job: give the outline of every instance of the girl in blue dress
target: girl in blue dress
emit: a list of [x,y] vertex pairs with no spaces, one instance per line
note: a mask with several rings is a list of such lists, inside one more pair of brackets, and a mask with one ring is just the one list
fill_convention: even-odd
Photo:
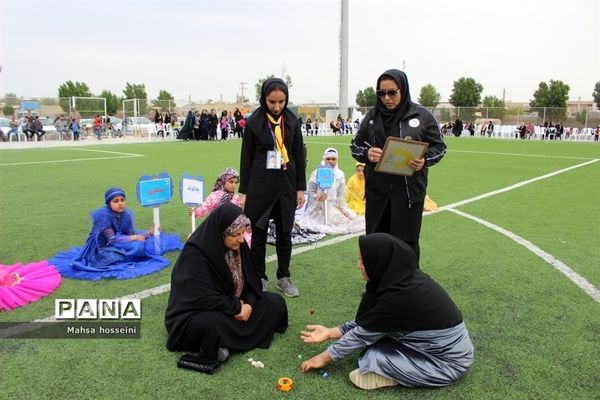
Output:
[[55,265],[63,275],[70,278],[96,280],[104,278],[128,279],[152,273],[167,267],[170,263],[169,260],[161,256],[164,252],[174,250],[181,250],[183,246],[177,235],[161,233],[155,236],[155,230],[153,225],[147,232],[134,231],[134,214],[126,208],[126,196],[123,190],[115,187],[107,190],[105,194],[105,206],[94,210],[91,214],[93,225],[84,247],[75,247],[69,250],[57,254],[51,263]]

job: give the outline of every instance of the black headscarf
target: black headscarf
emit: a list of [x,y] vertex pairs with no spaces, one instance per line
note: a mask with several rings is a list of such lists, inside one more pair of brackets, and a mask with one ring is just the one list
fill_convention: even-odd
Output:
[[[188,239],[173,269],[171,281],[171,291],[167,313],[167,320],[187,312],[210,311],[221,311],[229,315],[235,315],[239,313],[241,308],[240,301],[235,295],[235,290],[231,272],[225,259],[226,247],[223,240],[223,234],[242,212],[241,208],[231,203],[225,203],[218,206],[205,220]],[[239,250],[242,261],[242,267],[244,282],[244,288],[240,297],[244,302],[253,306],[257,298],[260,298],[259,281],[250,251],[246,243],[242,243]]]
[[409,245],[394,236],[384,233],[374,233],[359,237],[359,246],[365,270],[369,278],[365,293],[357,311],[356,322],[362,327],[373,331],[384,332],[431,330],[453,327],[462,322],[462,315],[444,289],[431,278],[417,268],[416,255]]
[[[383,124],[383,128],[385,132],[395,129],[399,126],[400,121],[402,121],[413,104],[410,97],[409,84],[405,73],[396,69],[391,69],[386,71],[378,78],[376,88],[380,89],[379,85],[382,80],[391,79],[396,82],[400,90],[401,100],[398,106],[390,111],[379,97],[376,98],[376,109],[381,117]],[[376,117],[376,125],[377,123],[378,117]]]
[[[289,94],[288,87],[282,79],[278,78],[268,78],[263,84],[261,90],[261,96],[259,102],[265,113],[269,114],[273,117],[277,117],[286,112],[289,98]],[[270,113],[267,105],[266,98],[273,90],[280,90],[284,92],[286,97],[284,107],[279,115],[274,115]]]

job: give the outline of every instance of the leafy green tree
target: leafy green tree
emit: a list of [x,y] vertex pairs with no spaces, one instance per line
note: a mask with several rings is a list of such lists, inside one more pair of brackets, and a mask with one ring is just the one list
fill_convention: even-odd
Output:
[[483,117],[490,118],[495,118],[502,119],[506,113],[505,104],[503,100],[499,99],[495,96],[485,96],[481,103],[483,108],[481,112]]
[[594,90],[592,94],[593,95],[593,99],[596,105],[597,109],[599,109],[600,111],[600,81],[599,81],[597,82],[596,82]]
[[128,82],[126,82],[126,86],[123,91],[124,99],[140,99],[139,103],[139,107],[138,114],[141,115],[145,115],[147,108],[147,95],[146,90],[144,84],[131,84]]
[[[261,91],[263,83],[267,80],[275,77],[276,76],[272,74],[265,77],[266,78],[259,79],[255,85],[256,95],[256,101],[259,101],[261,96]],[[293,85],[291,78],[288,74],[283,78],[282,78],[288,87],[290,89]]]
[[560,80],[550,80],[550,85],[545,82],[540,82],[538,88],[533,95],[533,100],[530,101],[530,107],[537,109],[539,117],[546,118],[546,121],[552,121],[557,122],[562,121],[566,118],[567,112],[567,104],[570,87]]
[[123,92],[125,99],[135,99],[133,98],[142,99],[148,99],[144,84],[131,84],[128,82],[126,82],[126,86]]
[[3,115],[7,116],[11,116],[14,114],[14,110],[13,106],[9,104],[5,104],[2,110]]
[[355,101],[356,101],[356,104],[362,107],[371,107],[375,106],[376,102],[376,93],[374,87],[368,87],[363,90],[359,90],[357,93]]
[[157,99],[154,101],[154,105],[160,107],[160,111],[162,112],[169,111],[170,107],[170,105],[175,105],[174,100],[174,98],[168,91],[164,90],[160,90]]
[[480,105],[481,93],[483,90],[483,86],[475,81],[473,78],[469,78],[461,77],[459,80],[454,82],[453,90],[449,100],[451,104],[458,108],[457,115],[464,121],[474,120],[478,105]]
[[121,102],[117,95],[107,90],[103,90],[99,96],[105,99],[106,99],[106,103],[107,113],[110,115],[115,115],[118,110],[119,110]]
[[450,103],[456,107],[478,107],[480,103],[481,93],[483,90],[483,86],[475,81],[473,78],[469,78],[461,77],[459,80],[454,82],[453,90],[449,100]]
[[4,97],[3,98],[3,102],[7,105],[19,105],[19,100],[16,94],[12,93],[6,93]]
[[425,107],[431,108],[435,108],[439,104],[441,96],[432,84],[427,84],[421,88],[420,94],[418,100],[419,103]]
[[[92,93],[89,88],[88,85],[83,82],[74,81],[69,80],[60,85],[58,89],[59,104],[64,112],[70,111],[70,97],[93,97]],[[84,104],[84,108],[86,108]]]

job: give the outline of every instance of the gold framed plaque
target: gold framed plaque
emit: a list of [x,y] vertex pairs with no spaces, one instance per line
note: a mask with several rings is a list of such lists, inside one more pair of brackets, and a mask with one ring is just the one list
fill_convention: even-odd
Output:
[[385,173],[407,176],[412,176],[415,171],[408,165],[409,161],[423,157],[428,148],[429,144],[424,142],[410,140],[394,137],[388,137],[384,145],[382,154],[378,162],[375,167],[375,171]]

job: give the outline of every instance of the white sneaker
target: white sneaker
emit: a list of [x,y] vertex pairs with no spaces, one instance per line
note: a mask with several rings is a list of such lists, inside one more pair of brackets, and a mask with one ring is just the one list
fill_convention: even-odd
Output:
[[356,369],[350,372],[349,377],[350,381],[356,386],[362,389],[369,390],[385,387],[394,386],[398,385],[398,383],[386,377],[370,372],[365,374],[361,374],[359,369]]

